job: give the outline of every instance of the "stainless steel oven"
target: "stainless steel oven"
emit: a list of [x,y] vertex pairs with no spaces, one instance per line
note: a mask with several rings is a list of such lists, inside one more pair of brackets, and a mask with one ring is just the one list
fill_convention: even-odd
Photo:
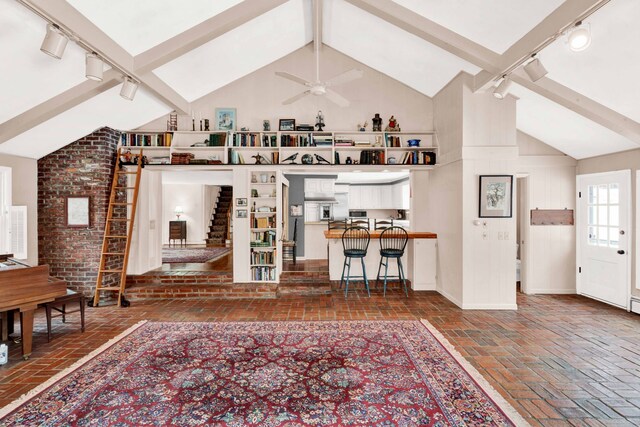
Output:
[[366,218],[367,216],[367,211],[363,210],[349,210],[349,217],[352,218]]

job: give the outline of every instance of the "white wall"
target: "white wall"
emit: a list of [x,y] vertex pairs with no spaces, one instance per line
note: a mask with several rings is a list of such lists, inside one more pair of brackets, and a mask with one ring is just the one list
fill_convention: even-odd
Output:
[[[531,226],[527,210],[522,232],[525,240],[522,249],[524,267],[527,271],[523,291],[530,294],[543,293],[557,294],[568,293],[572,294],[576,292],[575,256],[576,258],[575,226]],[[575,214],[575,180],[577,161],[540,141],[522,132],[518,132],[517,139],[520,153],[517,170],[519,175],[526,178],[528,198],[525,202],[529,209],[573,209]]]
[[235,168],[233,171],[233,184],[234,200],[232,210],[233,232],[233,270],[235,283],[245,283],[250,281],[250,234],[249,230],[250,226],[250,220],[249,207],[243,208],[247,210],[247,218],[236,218],[237,207],[235,205],[235,198],[249,198],[250,171],[244,168]]
[[[632,210],[632,222],[633,230],[636,230],[639,225],[636,221],[638,204],[636,183],[637,183],[637,170],[640,169],[640,149],[630,151],[580,160],[577,162],[577,174],[586,174],[613,171],[626,169],[630,169],[632,174],[631,185],[631,190],[632,198],[631,202]],[[631,282],[632,295],[640,297],[640,289],[637,288],[640,284],[638,276],[638,265],[632,260],[632,278]],[[633,231],[631,239],[632,256],[635,258],[635,254],[638,249],[637,234]]]
[[4,166],[12,168],[12,204],[15,206],[27,206],[27,229],[28,237],[27,253],[28,257],[26,262],[31,265],[38,265],[38,229],[37,218],[38,210],[37,201],[38,191],[37,178],[38,174],[37,165],[37,160],[2,154],[0,154],[0,166]]
[[180,215],[180,220],[185,220],[187,224],[187,244],[204,244],[206,233],[204,225],[206,221],[203,214],[204,196],[204,184],[162,184],[163,201],[162,208],[162,244],[169,244],[169,221],[176,220],[177,218],[174,210],[176,206],[182,206],[184,213]]
[[[353,68],[361,68],[364,72],[363,78],[335,87],[336,91],[350,100],[351,104],[348,108],[340,108],[321,96],[309,96],[291,105],[282,105],[282,101],[304,90],[303,86],[274,75],[276,71],[286,71],[311,80],[315,75],[314,57],[311,44],[230,84],[194,102],[192,110],[213,122],[215,107],[232,107],[237,109],[238,128],[247,127],[252,130],[262,130],[262,120],[270,119],[272,130],[277,130],[279,118],[295,118],[297,123],[314,124],[318,110],[322,110],[328,130],[356,130],[357,124],[367,120],[369,124],[367,129],[371,131],[371,117],[380,112],[384,125],[393,113],[403,130],[431,130],[433,122],[432,115],[432,100],[399,82],[352,59],[326,46],[321,49],[321,78],[328,78]],[[167,115],[141,127],[145,129],[166,129]],[[179,121],[179,130],[191,130],[191,118],[186,116],[180,116]]]
[[[161,172],[155,172],[144,168],[141,177],[136,215],[127,270],[127,274],[141,274],[153,269],[161,267],[162,263],[162,201],[162,181]],[[135,176],[129,174],[129,180],[134,180]]]

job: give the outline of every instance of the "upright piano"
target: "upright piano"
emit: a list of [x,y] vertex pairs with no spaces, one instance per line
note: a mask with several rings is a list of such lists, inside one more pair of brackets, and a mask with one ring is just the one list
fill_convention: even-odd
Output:
[[25,360],[29,358],[32,350],[32,340],[34,313],[39,304],[53,301],[58,297],[66,295],[66,281],[49,277],[49,265],[31,267],[11,259],[9,255],[0,255],[0,312],[2,316],[2,340],[7,338],[9,318],[8,313],[18,309],[20,313],[22,344],[22,355]]

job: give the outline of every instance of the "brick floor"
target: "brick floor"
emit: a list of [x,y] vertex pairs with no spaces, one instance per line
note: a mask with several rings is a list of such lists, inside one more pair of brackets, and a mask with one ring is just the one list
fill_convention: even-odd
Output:
[[442,332],[451,342],[533,426],[621,426],[640,425],[640,317],[579,296],[518,296],[519,311],[462,311],[438,294],[430,292],[412,293],[406,299],[395,289],[384,298],[378,290],[368,299],[363,292],[351,294],[346,301],[341,293],[303,297],[284,297],[270,300],[252,299],[216,301],[181,300],[141,301],[126,309],[111,307],[89,308],[87,312],[87,331],[81,335],[76,315],[65,325],[54,319],[54,340],[47,344],[43,312],[37,314],[32,359],[21,362],[18,345],[12,344],[10,351],[11,362],[0,369],[0,406],[5,405],[67,366],[139,320],[194,321],[281,320],[400,319],[426,318]]

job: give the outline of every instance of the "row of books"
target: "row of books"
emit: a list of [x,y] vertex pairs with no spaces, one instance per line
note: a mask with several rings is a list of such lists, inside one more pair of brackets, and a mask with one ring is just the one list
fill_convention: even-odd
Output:
[[288,135],[284,134],[286,135],[281,135],[280,143],[281,147],[306,147],[311,146],[311,138],[307,135]]
[[276,281],[276,267],[269,267],[263,266],[257,267],[252,267],[252,281]]
[[257,134],[234,134],[232,143],[234,147],[277,147],[277,135],[262,135],[255,133]]
[[267,251],[261,250],[263,251],[251,251],[251,257],[250,264],[275,264],[276,260],[276,251]]
[[251,232],[251,242],[250,247],[263,247],[276,246],[277,241],[276,236],[276,232],[272,230],[268,231],[256,232]]
[[[279,164],[279,152],[275,152],[263,153],[258,153],[252,156],[253,162],[248,164]],[[243,155],[241,152],[234,150],[230,150],[229,164],[247,164]]]
[[387,135],[386,138],[386,146],[389,147],[398,147],[396,148],[402,147],[402,142],[400,137],[398,136]]
[[167,147],[171,146],[173,135],[172,133],[152,134],[121,133],[121,146],[138,146],[142,147],[146,146],[155,147]]
[[172,153],[171,158],[171,164],[174,165],[190,164],[191,160],[195,158],[195,156],[191,153]]
[[396,164],[419,165],[436,165],[436,156],[435,152],[426,151],[422,152],[413,151],[411,152],[405,152],[400,161]]

